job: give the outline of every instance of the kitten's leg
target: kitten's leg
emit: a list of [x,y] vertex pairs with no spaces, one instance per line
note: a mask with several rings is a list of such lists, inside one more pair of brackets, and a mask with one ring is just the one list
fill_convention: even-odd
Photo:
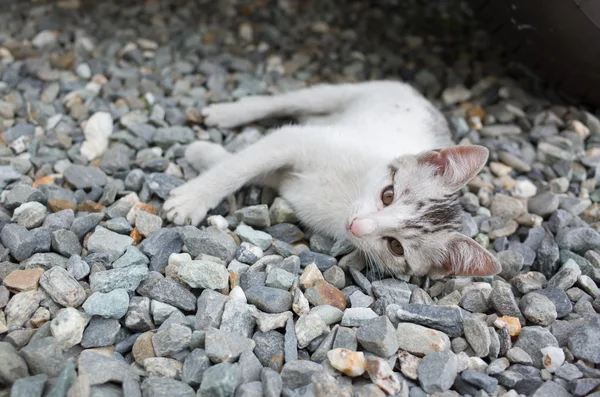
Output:
[[224,128],[231,128],[265,118],[289,116],[298,117],[308,115],[329,114],[344,108],[346,104],[354,99],[361,90],[361,85],[343,84],[345,85],[320,85],[287,93],[271,96],[255,96],[245,97],[236,102],[214,104],[203,109],[204,123],[209,126],[216,126]]
[[267,136],[256,143],[231,156],[230,161],[220,161],[198,177],[171,191],[169,199],[165,202],[163,209],[168,220],[178,224],[189,224],[196,225],[202,221],[209,210],[215,207],[227,196],[233,193],[251,181],[282,169],[293,164],[294,157],[298,151],[298,146],[303,143],[297,127],[286,127]]

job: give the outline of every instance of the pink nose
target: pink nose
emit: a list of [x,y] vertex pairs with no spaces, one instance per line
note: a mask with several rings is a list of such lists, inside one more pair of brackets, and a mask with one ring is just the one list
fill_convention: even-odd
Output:
[[376,228],[376,222],[372,220],[368,219],[363,219],[355,218],[351,223],[349,229],[351,233],[357,237],[361,237],[369,234],[373,232]]

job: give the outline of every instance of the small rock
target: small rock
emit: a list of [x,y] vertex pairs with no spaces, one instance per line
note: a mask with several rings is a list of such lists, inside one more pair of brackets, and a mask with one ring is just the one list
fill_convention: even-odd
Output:
[[85,348],[110,346],[114,344],[118,333],[121,328],[121,326],[117,319],[108,319],[97,317],[93,317],[85,330],[81,344]]
[[22,349],[21,348],[20,354],[26,362],[31,374],[44,374],[50,377],[57,377],[61,372],[65,364],[65,359],[62,348],[54,337],[45,337],[36,340],[30,343]]
[[418,368],[418,375],[420,384],[424,391],[428,393],[443,392],[450,389],[454,381],[457,374],[457,368],[458,362],[456,356],[450,351],[431,353],[423,358]]
[[3,283],[6,287],[14,291],[21,292],[37,289],[39,282],[40,278],[44,272],[44,269],[36,268],[38,269],[20,270],[15,270],[10,273],[4,278]]
[[490,335],[486,325],[484,322],[474,317],[465,317],[463,321],[465,338],[473,350],[474,354],[479,357],[485,357],[489,355],[491,342],[490,339]]
[[72,231],[68,230],[58,230],[52,233],[52,248],[57,252],[64,256],[69,257],[73,255],[80,255],[82,248],[78,238]]
[[523,296],[519,302],[519,306],[523,314],[528,320],[537,325],[546,326],[550,325],[557,317],[557,312],[553,302],[544,295],[532,292]]
[[190,345],[192,333],[189,327],[179,324],[173,323],[165,327],[161,326],[157,333],[152,337],[152,341],[156,355],[160,357],[170,356],[179,352],[186,348]]
[[399,347],[399,343],[396,332],[392,324],[386,316],[380,316],[360,326],[356,331],[356,337],[361,346],[367,351],[382,357],[388,357],[397,352]]
[[320,271],[325,271],[331,267],[337,264],[337,260],[332,257],[327,255],[309,251],[302,251],[299,256],[301,261],[301,266],[304,268],[311,264],[315,264]]
[[101,316],[107,318],[120,319],[128,312],[130,298],[128,292],[124,289],[116,289],[107,293],[95,292],[86,300],[82,307],[88,315],[94,316],[92,315]]
[[89,252],[108,253],[110,262],[113,262],[123,255],[127,248],[132,245],[134,241],[131,237],[122,235],[98,226],[87,242],[87,245]]
[[301,316],[297,321],[295,327],[298,343],[298,348],[304,348],[309,345],[309,343],[327,331],[328,327],[323,321],[320,317],[314,314],[307,314]]
[[242,241],[247,242],[256,246],[260,247],[263,251],[268,249],[271,245],[273,241],[273,237],[265,232],[255,230],[251,227],[243,224],[241,224],[235,229],[235,233],[239,236]]
[[170,378],[150,377],[144,380],[141,385],[141,389],[143,397],[179,396],[177,397],[195,397],[196,394],[190,386],[182,382]]
[[229,278],[229,273],[224,265],[209,261],[198,260],[194,261],[188,261],[180,264],[178,274],[180,280],[193,288],[211,289],[216,290],[225,288],[228,284]]
[[81,342],[83,335],[84,329],[87,323],[85,318],[76,309],[70,308],[66,308],[58,312],[57,316],[52,320],[50,328],[52,335],[61,346],[66,349],[73,347]]
[[498,380],[488,375],[478,372],[470,370],[466,370],[461,373],[461,379],[470,384],[473,385],[479,389],[483,389],[488,393],[492,393],[496,392],[498,385]]
[[86,299],[86,293],[82,286],[62,267],[53,267],[42,275],[40,279],[40,285],[56,303],[66,307],[79,307]]
[[96,167],[79,165],[72,165],[65,170],[64,175],[66,181],[78,189],[88,189],[93,187],[106,185],[107,181],[107,176],[102,170]]
[[235,214],[240,221],[252,227],[263,228],[267,228],[271,226],[271,223],[268,206],[263,204],[259,205],[249,206],[236,211]]
[[202,382],[204,374],[211,365],[210,361],[204,350],[200,349],[194,349],[186,358],[183,365],[181,378],[184,382],[193,387],[199,386]]
[[331,305],[343,311],[346,307],[346,300],[342,292],[330,284],[323,280],[318,280],[315,285],[305,291],[305,295],[308,300],[313,306],[326,305]]
[[507,351],[506,356],[511,363],[525,365],[532,365],[533,361],[530,355],[522,349],[518,347],[513,347]]
[[90,275],[90,289],[94,292],[101,292],[106,293],[116,289],[122,288],[132,293],[148,275],[148,268],[142,264],[137,266],[128,266],[128,267],[95,272]]
[[258,309],[268,313],[280,313],[291,310],[292,304],[292,294],[288,292],[277,288],[254,286],[245,291],[247,299],[249,303],[255,305]]
[[559,203],[559,197],[555,194],[549,191],[547,191],[538,194],[535,196],[528,199],[528,211],[533,214],[541,216],[546,216],[551,214],[558,209]]
[[238,383],[239,372],[240,370],[238,364],[224,363],[220,363],[209,368],[205,371],[202,384],[201,384],[197,395],[198,397],[227,396],[233,396],[235,390]]
[[549,372],[554,373],[557,369],[561,367],[565,360],[565,354],[563,350],[558,347],[550,346],[541,349],[543,365]]
[[90,271],[90,266],[78,255],[71,256],[67,262],[67,272],[77,280],[80,280],[84,278],[89,275]]
[[360,326],[366,323],[379,316],[375,313],[372,309],[368,308],[347,308],[344,312],[341,323],[342,326],[353,327]]
[[205,254],[217,257],[227,262],[231,261],[236,253],[237,246],[234,240],[230,235],[223,231],[213,227],[209,227],[203,230],[200,230],[192,226],[185,226],[179,230],[180,236],[191,255],[195,257],[201,254]]
[[297,360],[285,364],[281,372],[281,375],[284,388],[295,389],[307,385],[311,382],[311,378],[314,373],[323,371],[323,366],[314,362],[302,360]]
[[206,331],[205,342],[205,349],[208,356],[213,363],[232,362],[236,361],[243,351],[251,351],[255,348],[256,344],[254,340],[246,338],[240,335],[235,334],[220,330],[209,330]]
[[38,202],[33,201],[22,204],[14,210],[13,215],[11,220],[28,229],[31,229],[40,226],[43,222],[47,214],[47,210],[46,207]]
[[518,339],[514,346],[522,349],[530,355],[533,361],[533,365],[538,368],[543,368],[543,354],[541,353],[541,349],[551,346],[558,347],[558,343],[552,334],[547,329],[537,326],[529,326],[522,329]]
[[396,331],[398,344],[400,349],[421,357],[425,356],[431,353],[443,351],[450,349],[450,340],[447,335],[439,331],[427,328],[416,324],[408,323],[399,323]]
[[0,381],[5,385],[11,385],[19,379],[22,378],[26,378],[29,374],[27,364],[19,355],[17,350],[12,345],[7,342],[0,342]]

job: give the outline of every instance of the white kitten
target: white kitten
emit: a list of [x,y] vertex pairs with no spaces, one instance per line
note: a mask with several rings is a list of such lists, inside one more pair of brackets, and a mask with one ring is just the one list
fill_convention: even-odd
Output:
[[457,191],[475,176],[487,162],[488,150],[480,146],[453,146],[446,120],[437,109],[410,86],[402,83],[382,81],[357,84],[323,85],[275,96],[248,97],[234,103],[216,104],[203,109],[206,124],[225,128],[234,127],[267,117],[294,116],[302,123],[297,126],[284,126],[267,135],[258,142],[235,154],[228,153],[221,145],[197,141],[186,150],[186,158],[194,167],[207,170],[195,179],[173,190],[164,207],[167,218],[177,224],[199,224],[210,209],[216,206],[227,196],[249,183],[277,188],[281,196],[292,205],[301,222],[318,233],[337,239],[349,239],[355,246],[394,274],[433,275],[490,275],[500,272],[500,264],[491,254],[471,239],[459,233],[461,209],[456,196]]

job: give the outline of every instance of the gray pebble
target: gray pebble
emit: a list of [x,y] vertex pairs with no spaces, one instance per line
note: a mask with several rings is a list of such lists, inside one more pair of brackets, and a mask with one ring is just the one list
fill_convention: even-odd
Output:
[[133,244],[133,240],[131,237],[122,235],[101,227],[97,227],[93,234],[90,237],[87,242],[87,247],[90,252],[107,253],[109,256],[109,260],[112,262],[119,258],[125,252],[127,248]]
[[93,317],[90,321],[83,334],[83,338],[80,345],[86,348],[110,346],[115,343],[117,335],[121,329],[121,326],[118,320],[98,317]]
[[54,267],[44,273],[40,279],[40,285],[57,304],[68,307],[79,307],[87,298],[86,293],[82,286],[62,267]]
[[183,365],[181,378],[184,382],[193,387],[199,386],[202,382],[204,374],[211,365],[210,361],[205,351],[201,349],[195,349],[186,357]]
[[150,258],[150,270],[162,272],[168,264],[168,259],[171,254],[180,252],[183,246],[183,242],[177,230],[164,228],[145,239],[139,246],[139,248],[142,253]]
[[526,318],[534,324],[544,326],[550,325],[557,317],[557,311],[552,301],[544,295],[535,292],[531,292],[522,297],[519,303],[519,307]]
[[209,329],[206,331],[205,342],[205,349],[207,355],[213,363],[231,362],[235,362],[244,351],[252,351],[258,343],[251,339],[222,330]]
[[[460,336],[463,332],[462,319],[462,315],[459,308],[431,306],[420,304],[401,304],[394,307],[394,316],[397,321],[402,321],[411,322],[441,331],[451,337],[455,337]],[[394,322],[394,317],[390,319]]]
[[327,255],[309,251],[302,251],[299,256],[301,263],[302,269],[311,264],[315,264],[322,272],[337,264],[337,260],[332,257]]
[[241,240],[260,247],[263,251],[267,250],[273,242],[273,237],[270,235],[264,232],[256,230],[247,225],[241,224],[235,229],[235,233],[239,236]]
[[533,361],[533,365],[538,368],[543,368],[542,356],[543,356],[540,350],[545,347],[552,346],[558,347],[558,344],[554,336],[545,328],[538,326],[529,326],[522,329],[518,339],[514,346],[520,348],[530,355]]
[[293,244],[301,241],[304,237],[304,232],[297,226],[293,224],[287,223],[279,223],[265,229],[265,232],[272,236],[274,238],[281,241],[285,242],[289,244]]
[[148,274],[148,268],[142,265],[128,267],[103,271],[99,271],[91,274],[90,279],[90,287],[93,292],[109,292],[115,289],[122,288],[130,292],[135,291]]
[[281,375],[283,386],[284,388],[295,389],[307,385],[311,382],[311,378],[314,373],[323,371],[323,366],[314,362],[301,360],[286,363],[281,371]]
[[577,327],[568,335],[568,345],[569,349],[574,356],[580,359],[594,363],[600,362],[600,341],[599,337],[600,331],[600,322],[595,318],[588,323],[582,326]]
[[202,330],[211,327],[218,328],[220,325],[225,305],[229,298],[223,294],[210,290],[204,290],[198,299],[198,309],[196,315],[196,322],[195,329]]
[[3,245],[9,249],[12,256],[14,258],[18,261],[23,261],[30,257],[36,248],[37,244],[34,235],[23,226],[15,224],[6,224],[0,233],[0,238]]
[[204,380],[200,386],[197,396],[200,397],[223,397],[232,396],[238,384],[239,370],[239,364],[221,363],[207,369],[204,374]]
[[128,246],[125,252],[122,256],[112,263],[112,268],[117,269],[124,268],[132,266],[149,265],[149,260],[137,247],[133,246]]
[[464,333],[467,341],[471,347],[475,355],[479,357],[486,357],[490,352],[490,345],[491,343],[489,331],[485,323],[476,317],[469,316],[463,319]]
[[248,302],[256,306],[258,309],[268,313],[281,313],[290,310],[292,305],[292,294],[281,289],[268,287],[254,286],[246,290],[245,292]]
[[381,357],[388,357],[395,353],[399,347],[395,329],[392,324],[386,316],[380,316],[360,326],[356,331],[356,337],[361,346],[366,350]]
[[196,394],[190,386],[180,381],[168,378],[150,377],[144,380],[141,385],[141,389],[143,397],[162,397],[171,395],[181,397],[195,397]]
[[[196,307],[196,298],[192,293],[180,284],[170,278],[166,278],[159,273],[154,271],[148,273],[145,279],[139,285],[136,290],[139,294],[171,305],[186,311],[193,311]],[[132,266],[122,269],[114,269],[117,270],[122,270],[126,271],[137,267]]]
[[217,257],[227,262],[231,261],[235,254],[237,247],[234,240],[229,234],[214,227],[209,227],[203,230],[200,230],[192,226],[186,226],[179,229],[179,233],[183,242],[192,256],[197,256],[201,254],[205,254]]
[[125,326],[129,329],[136,332],[145,332],[155,328],[150,312],[151,302],[149,298],[143,297],[133,296],[129,301],[128,309],[125,318]]
[[420,384],[424,391],[428,393],[443,392],[449,389],[452,385],[457,374],[457,369],[458,362],[456,356],[451,351],[443,351],[430,354],[424,357],[418,367],[418,375]]
[[600,247],[600,234],[591,228],[582,228],[574,228],[559,230],[556,236],[556,242],[560,248],[569,250],[584,256],[586,251],[595,249]]
[[63,351],[58,342],[54,337],[45,337],[32,342],[19,351],[21,356],[25,360],[32,375],[44,374],[50,377],[55,377],[59,375],[66,363]]
[[129,293],[124,289],[115,289],[107,293],[94,292],[85,302],[82,306],[86,313],[92,316],[96,315],[107,318],[120,319],[127,313],[129,306]]
[[189,347],[191,340],[192,332],[190,328],[186,326],[178,324],[168,324],[164,323],[152,338],[152,342],[155,352],[158,357],[167,357],[176,354]]
[[216,290],[225,288],[228,284],[229,278],[229,273],[223,265],[214,262],[202,260],[196,260],[194,261],[188,261],[184,262],[179,265],[178,273],[179,279],[189,286],[193,288],[211,289]]
[[268,206],[264,204],[260,204],[262,205],[257,205],[245,207],[236,211],[235,214],[240,221],[252,227],[263,228],[267,228],[271,226],[271,221]]

